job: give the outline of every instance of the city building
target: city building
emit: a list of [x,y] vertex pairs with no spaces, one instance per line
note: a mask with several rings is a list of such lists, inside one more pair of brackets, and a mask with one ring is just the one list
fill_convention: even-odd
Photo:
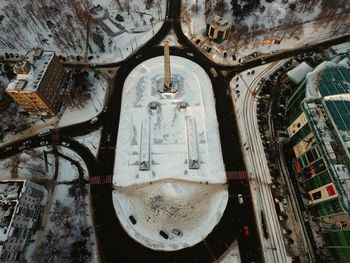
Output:
[[18,75],[14,80],[10,82],[5,92],[27,112],[34,115],[56,115],[60,110],[62,103],[60,97],[60,92],[65,82],[66,76],[66,71],[56,55],[52,52],[43,51],[42,49],[34,49],[29,51],[25,59],[19,62],[14,66],[14,72]]
[[226,40],[228,39],[229,33],[231,28],[231,24],[227,21],[216,15],[215,14],[212,18],[207,21],[205,36],[217,43],[220,44]]
[[25,250],[30,241],[32,233],[35,231],[42,206],[41,203],[45,193],[43,187],[27,180],[12,181],[0,181],[0,262],[19,262],[24,260],[23,257]]
[[[337,64],[333,62],[324,62],[319,65],[302,80],[298,87],[289,99],[286,113],[287,119],[287,129],[290,139],[290,145],[293,149],[295,156],[293,163],[295,174],[300,182],[301,190],[306,192],[308,209],[319,224],[320,230],[326,246],[337,256],[340,262],[349,262],[350,256],[350,220],[349,216],[350,210],[350,116],[350,69],[348,64]],[[309,67],[304,65],[305,72],[310,71]],[[299,83],[299,77],[297,77],[295,83]]]

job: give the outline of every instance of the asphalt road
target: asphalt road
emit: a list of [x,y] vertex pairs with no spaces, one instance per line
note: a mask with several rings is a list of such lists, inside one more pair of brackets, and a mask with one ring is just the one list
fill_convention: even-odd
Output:
[[[231,99],[227,93],[230,78],[238,72],[267,63],[311,51],[321,47],[341,43],[349,40],[349,35],[341,37],[319,44],[283,52],[262,58],[258,58],[240,65],[234,66],[217,65],[211,61],[196,48],[184,35],[181,29],[180,18],[181,1],[168,1],[166,19],[163,25],[153,38],[149,41],[134,54],[121,62],[102,65],[98,67],[120,67],[107,106],[107,111],[99,114],[97,123],[92,124],[87,122],[60,129],[58,143],[69,142],[71,148],[81,155],[86,162],[91,176],[108,176],[113,174],[115,147],[118,132],[121,98],[124,80],[132,69],[141,62],[152,57],[163,55],[163,47],[156,47],[169,32],[173,28],[179,41],[184,47],[170,49],[171,54],[185,57],[199,64],[206,70],[212,81],[216,103],[216,108],[224,162],[227,171],[238,171],[245,170],[241,150],[236,121]],[[119,223],[112,204],[112,185],[91,185],[91,195],[94,218],[100,256],[103,262],[117,262],[124,261],[133,262],[148,261],[177,262],[212,262],[220,257],[234,241],[238,239],[243,262],[263,262],[260,240],[256,231],[256,222],[248,183],[247,181],[228,181],[230,197],[226,210],[220,222],[206,239],[193,247],[173,252],[166,252],[154,251],[141,245],[128,236]],[[86,134],[102,126],[103,127],[101,142],[97,159],[89,152],[87,148],[68,138],[79,135]],[[0,158],[4,158],[20,152],[19,148],[25,141],[29,141],[26,148],[38,147],[40,142],[47,141],[51,144],[52,134],[42,137],[36,136],[11,144],[11,149],[0,148]],[[227,79],[219,73],[218,77],[214,78],[208,69],[212,67],[230,72]],[[249,225],[250,235],[246,238],[242,232],[243,224]],[[245,201],[243,205],[239,205],[237,199],[237,193],[242,193]],[[81,67],[85,65],[76,64],[67,66]],[[189,55],[190,51],[194,56]]]

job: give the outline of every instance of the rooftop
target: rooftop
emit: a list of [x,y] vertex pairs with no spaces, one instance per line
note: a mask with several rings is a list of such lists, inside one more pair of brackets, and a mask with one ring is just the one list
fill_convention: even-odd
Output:
[[[35,91],[39,86],[39,84],[44,74],[54,55],[54,52],[45,51],[40,55],[37,50],[33,50],[33,52],[29,52],[26,59],[31,65],[28,74],[17,74],[16,78],[10,82],[6,90],[7,92],[24,91],[29,91],[27,92]],[[20,64],[25,65],[25,61],[20,62]],[[17,65],[20,66],[22,65]]]
[[7,182],[0,181],[0,241],[5,241],[7,238],[9,230],[9,226],[19,198],[19,196],[23,186],[23,182],[21,181],[17,182]]
[[223,31],[229,29],[231,25],[229,22],[229,21],[222,19],[222,17],[215,15],[209,19],[208,22],[210,24],[217,28],[221,31]]
[[303,62],[297,66],[289,71],[288,70],[287,75],[295,84],[299,84],[305,78],[306,74],[312,71],[314,69],[305,62]]

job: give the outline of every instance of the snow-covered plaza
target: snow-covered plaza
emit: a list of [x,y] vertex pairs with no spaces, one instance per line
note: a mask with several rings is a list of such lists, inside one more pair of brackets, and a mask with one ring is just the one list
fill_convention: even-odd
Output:
[[176,250],[195,245],[206,237],[220,220],[227,205],[228,197],[225,169],[223,162],[212,86],[208,74],[197,64],[185,58],[170,56],[171,80],[174,88],[179,90],[174,93],[161,93],[157,90],[162,89],[164,78],[164,56],[150,59],[137,66],[129,75],[124,84],[116,152],[113,182],[113,203],[120,222],[129,235],[147,247],[157,250]]

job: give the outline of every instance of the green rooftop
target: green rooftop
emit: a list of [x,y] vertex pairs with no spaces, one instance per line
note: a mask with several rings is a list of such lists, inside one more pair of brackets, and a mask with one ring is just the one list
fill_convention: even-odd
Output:
[[320,92],[322,96],[323,97],[331,95],[350,93],[350,68],[340,67],[328,67],[321,71],[318,80],[318,87]]
[[338,100],[336,101],[326,100],[325,103],[336,125],[338,129],[342,135],[344,141],[350,141],[350,101]]

